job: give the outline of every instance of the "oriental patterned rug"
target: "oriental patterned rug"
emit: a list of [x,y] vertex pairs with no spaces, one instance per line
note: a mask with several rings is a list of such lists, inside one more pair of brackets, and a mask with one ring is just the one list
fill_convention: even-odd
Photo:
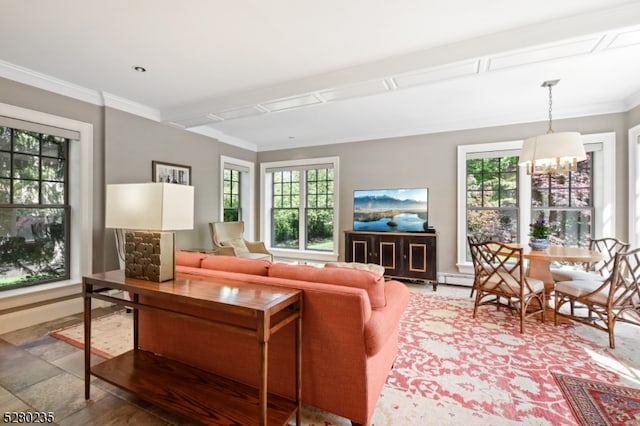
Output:
[[575,416],[581,425],[588,426],[640,425],[640,389],[618,386],[571,376],[554,373],[555,378],[569,403]]
[[[99,317],[92,320],[91,339],[91,352],[108,360],[133,348],[133,337],[132,314],[127,312],[123,310]],[[72,345],[80,349],[84,349],[84,328],[83,323],[75,325],[58,330],[50,332],[49,335]]]
[[[609,349],[605,332],[589,340],[590,327],[570,324],[555,327],[552,323],[526,322],[524,335],[519,334],[518,320],[508,312],[490,306],[480,307],[477,319],[472,318],[473,299],[447,297],[428,292],[412,294],[409,306],[400,324],[400,347],[394,370],[390,372],[374,414],[373,421],[374,426],[449,425],[473,424],[494,425],[580,425],[553,375],[566,375],[609,385],[621,385],[621,376],[640,384],[640,358],[635,351],[631,356],[639,362],[631,367],[620,361],[615,352]],[[130,349],[132,345],[127,334],[131,328],[131,314],[120,313],[93,320],[92,331],[96,353],[103,352],[108,358]],[[303,426],[350,426],[348,420],[311,407],[303,407]],[[80,347],[83,341],[81,324],[76,330],[68,329],[52,334]],[[620,346],[640,347],[640,338],[627,343],[618,338]]]

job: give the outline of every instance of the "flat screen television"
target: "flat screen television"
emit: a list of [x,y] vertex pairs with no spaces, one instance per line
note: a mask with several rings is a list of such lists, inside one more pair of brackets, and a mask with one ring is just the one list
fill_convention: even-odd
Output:
[[411,232],[423,232],[427,230],[428,224],[428,188],[401,188],[393,189],[354,190],[354,219],[353,230],[358,231],[382,231]]

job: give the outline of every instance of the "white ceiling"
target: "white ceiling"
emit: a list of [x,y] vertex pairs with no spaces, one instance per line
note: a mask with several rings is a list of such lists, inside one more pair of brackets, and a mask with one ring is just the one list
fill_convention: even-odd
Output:
[[[548,92],[539,86],[544,80],[561,79],[553,92],[553,116],[559,118],[626,111],[640,104],[640,1],[592,0],[449,0],[445,2],[430,0],[251,0],[235,1],[213,0],[2,0],[0,11],[0,76],[91,102],[120,109],[217,138],[225,142],[259,151],[547,120]],[[146,67],[146,74],[133,71],[134,66]]]

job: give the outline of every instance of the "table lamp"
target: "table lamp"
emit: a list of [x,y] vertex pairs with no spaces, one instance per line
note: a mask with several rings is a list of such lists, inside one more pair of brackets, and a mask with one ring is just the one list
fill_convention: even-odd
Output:
[[194,186],[165,183],[142,183],[140,184],[108,184],[106,193],[105,228],[125,228],[125,277],[143,279],[159,282],[173,279],[175,275],[175,230],[193,229],[194,221]]

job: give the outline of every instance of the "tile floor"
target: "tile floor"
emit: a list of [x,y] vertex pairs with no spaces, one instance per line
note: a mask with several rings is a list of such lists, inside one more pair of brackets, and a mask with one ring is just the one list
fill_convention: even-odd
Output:
[[[105,425],[114,424],[169,425],[190,425],[189,421],[163,410],[96,378],[92,380],[90,401],[84,401],[83,351],[47,335],[49,331],[56,330],[82,321],[82,313],[0,335],[0,412],[53,412],[56,425]],[[437,294],[459,297],[469,297],[470,288],[445,285],[438,285]],[[408,284],[411,290],[417,292],[433,292],[432,285]],[[114,309],[100,308],[94,311],[93,316],[101,316]],[[92,363],[100,362],[101,358],[93,356]],[[605,344],[606,335],[602,333]]]

